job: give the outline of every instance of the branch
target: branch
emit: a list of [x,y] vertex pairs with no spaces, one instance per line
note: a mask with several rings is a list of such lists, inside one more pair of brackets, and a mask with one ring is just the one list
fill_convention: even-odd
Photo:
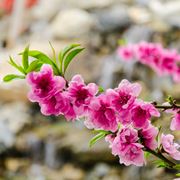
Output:
[[172,109],[180,109],[180,105],[179,105],[174,102],[172,104],[168,105],[158,105],[157,102],[154,102],[152,103],[156,108],[161,109],[165,109],[163,110]]
[[157,157],[165,162],[170,166],[168,167],[173,169],[174,166],[176,166],[176,163],[173,162],[168,159],[164,156],[163,157],[162,153],[154,151],[146,147],[144,150],[145,151],[150,153]]

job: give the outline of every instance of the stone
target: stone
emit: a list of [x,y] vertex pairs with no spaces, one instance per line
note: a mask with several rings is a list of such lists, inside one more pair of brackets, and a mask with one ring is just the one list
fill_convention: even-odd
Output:
[[87,12],[83,10],[77,9],[70,9],[66,10],[62,10],[56,17],[53,21],[50,26],[53,36],[57,38],[74,38],[83,36],[87,35],[94,26],[95,24],[95,19]]
[[83,170],[74,166],[70,164],[65,164],[67,165],[63,166],[62,171],[61,169],[62,174],[61,178],[65,180],[67,180],[65,179],[69,180],[67,179],[72,180],[70,179],[75,180],[84,180],[85,178],[85,174]]
[[[99,0],[101,1],[93,0],[89,1],[83,0],[73,1],[75,0],[66,0],[66,4],[70,5],[68,6],[73,6],[78,8],[87,9],[95,9],[99,8],[97,9],[108,7],[115,3],[117,1],[115,0]],[[65,2],[63,0],[61,1]]]
[[[36,147],[36,145],[29,146],[29,137],[33,136],[44,144],[44,148],[40,149],[38,148],[34,148],[33,153],[34,155],[33,160],[36,155],[34,154],[41,154],[40,156],[44,157],[44,161],[49,167],[53,168],[57,168],[62,167],[63,164],[69,162],[73,162],[86,165],[90,165],[94,164],[98,162],[114,162],[116,159],[111,153],[107,143],[103,139],[97,143],[91,148],[89,148],[89,144],[88,142],[93,136],[91,132],[86,129],[82,127],[82,124],[77,122],[72,124],[64,122],[66,123],[57,123],[35,128],[29,132],[25,132],[20,135],[17,139],[16,143],[16,147],[20,150],[22,150],[29,153],[32,149],[32,147]],[[36,143],[38,141],[32,141]],[[50,157],[53,160],[49,160]]]
[[165,21],[167,17],[173,16],[179,14],[180,16],[180,2],[179,0],[175,0],[164,2],[153,0],[151,2],[150,0],[149,6],[150,10],[155,14],[156,14],[156,16],[163,18]]
[[152,38],[152,36],[154,32],[150,27],[145,26],[141,25],[142,26],[135,25],[133,26],[132,26],[126,31],[125,32],[123,35],[123,38],[126,39],[127,42],[130,43],[137,43],[141,41],[150,41]]
[[1,105],[0,112],[1,116],[0,118],[0,122],[5,124],[10,131],[14,134],[18,133],[19,131],[23,129],[24,126],[30,123],[30,115],[28,113],[28,107],[25,103],[19,102],[13,102],[15,103],[4,104],[6,105]]
[[129,15],[133,22],[135,22],[137,24],[142,24],[147,23],[151,21],[152,21],[152,14],[146,9],[148,8],[139,7],[135,7],[137,6],[129,8]]
[[61,8],[62,4],[62,1],[60,0],[53,0],[49,1],[39,0],[39,1],[35,7],[31,10],[32,17],[37,20],[41,20],[41,21],[43,20],[48,21],[56,15]]
[[127,11],[127,7],[122,5],[120,6],[115,6],[101,10],[97,11],[95,11],[95,16],[98,21],[98,25],[97,29],[101,32],[106,33],[120,30],[129,26],[131,22]]
[[6,150],[8,148],[12,147],[15,141],[15,139],[14,135],[10,130],[8,126],[4,123],[0,121],[0,152],[2,152]]

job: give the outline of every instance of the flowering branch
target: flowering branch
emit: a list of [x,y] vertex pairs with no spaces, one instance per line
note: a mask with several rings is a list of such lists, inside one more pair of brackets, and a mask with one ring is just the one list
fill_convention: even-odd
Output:
[[160,44],[146,42],[142,42],[135,44],[127,44],[123,41],[121,41],[121,43],[117,51],[118,54],[123,61],[137,61],[153,69],[157,74],[161,76],[165,76],[169,75],[173,78],[174,82],[179,83],[180,81],[180,68],[179,64],[180,60],[180,54],[175,50],[171,50],[163,48]]
[[[179,106],[170,96],[168,99],[169,105],[159,105],[155,102],[146,102],[138,98],[141,91],[141,86],[137,83],[131,83],[127,80],[122,80],[117,88],[104,91],[102,87],[98,87],[95,83],[90,83],[86,85],[81,75],[75,75],[69,82],[63,77],[70,63],[76,55],[84,49],[78,44],[73,44],[60,51],[58,60],[54,59],[56,58],[55,52],[51,44],[51,47],[53,51],[53,59],[52,59],[42,52],[34,50],[29,50],[28,46],[21,54],[22,56],[22,66],[15,63],[15,61],[10,57],[10,64],[14,67],[19,70],[22,75],[8,75],[4,77],[4,81],[7,82],[17,78],[25,78],[31,89],[28,95],[29,100],[33,102],[38,102],[41,109],[41,113],[47,116],[50,115],[64,115],[68,121],[74,121],[85,116],[85,126],[98,132],[96,136],[91,139],[90,146],[94,145],[99,140],[103,138],[111,145],[108,146],[112,149],[112,154],[120,158],[120,163],[128,166],[132,164],[138,166],[143,166],[146,160],[145,157],[144,152],[149,152],[162,160],[158,166],[173,169],[179,169],[179,165],[171,161],[162,154],[165,153],[169,157],[175,160],[180,160],[179,144],[174,143],[174,136],[170,134],[165,135],[158,130],[151,122],[151,117],[161,117],[158,108],[166,110],[171,109],[171,112],[175,114],[170,125],[171,130],[180,130],[180,115]],[[29,62],[29,56],[34,58],[33,62]],[[158,145],[159,143],[162,151],[159,150]]]
[[179,105],[174,102],[172,104],[168,105],[157,105],[157,103],[155,102],[152,103],[156,108],[161,109],[165,109],[163,110],[172,109],[180,109],[180,105]]
[[143,150],[152,154],[156,157],[157,157],[163,161],[168,164],[168,168],[173,169],[174,167],[175,165],[176,167],[176,163],[173,162],[168,159],[164,156],[163,156],[161,152],[157,152],[146,147],[146,148]]

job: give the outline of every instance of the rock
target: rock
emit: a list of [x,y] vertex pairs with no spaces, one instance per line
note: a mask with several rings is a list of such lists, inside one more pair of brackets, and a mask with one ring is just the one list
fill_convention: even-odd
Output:
[[30,115],[28,113],[28,106],[25,104],[21,102],[13,102],[15,103],[11,103],[1,106],[0,111],[1,116],[0,118],[0,122],[5,124],[10,131],[14,134],[18,133],[24,126],[30,123]]
[[171,27],[175,28],[180,29],[180,13],[179,15],[169,16],[166,20],[166,21]]
[[127,42],[130,43],[137,43],[141,41],[150,41],[154,32],[152,29],[146,26],[142,26],[144,25],[140,26],[135,25],[131,27],[123,34],[124,40],[125,38]]
[[152,15],[146,8],[138,7],[131,7],[129,10],[129,15],[133,22],[135,22],[137,24],[141,24],[149,22],[152,20]]
[[13,146],[14,142],[15,142],[15,138],[14,135],[10,130],[8,126],[4,123],[0,121],[0,152],[2,152],[6,150],[8,148],[12,146]]
[[57,38],[72,38],[84,36],[88,34],[93,27],[95,23],[95,21],[93,17],[87,12],[82,10],[76,9],[71,9],[67,10],[64,10],[59,13],[53,21],[50,28],[51,28],[52,34]]
[[107,173],[108,175],[109,170],[110,172],[110,168],[107,164],[101,163],[97,164],[94,168],[94,171],[97,177],[101,178],[105,176]]
[[124,177],[121,179],[128,179],[128,180],[130,179],[137,180],[141,179],[146,180],[158,179],[159,180],[161,179],[166,180],[173,179],[173,176],[172,178],[173,172],[172,174],[172,175],[169,173],[165,173],[163,168],[159,168],[150,166],[149,165],[145,167],[130,166],[130,167],[124,169],[122,177]]
[[13,146],[15,142],[15,135],[21,131],[24,127],[25,125],[29,124],[30,117],[28,113],[28,109],[26,105],[25,104],[20,102],[15,102],[17,103],[12,103],[4,105],[1,105],[0,112],[1,115],[0,120],[0,145],[1,143],[0,151],[2,151],[7,148],[9,148]]
[[85,178],[85,174],[83,170],[74,166],[70,164],[66,164],[68,165],[63,166],[62,171],[61,169],[62,174],[61,178],[64,180],[84,180]]
[[131,22],[129,18],[129,16],[127,12],[127,8],[128,7],[120,5],[122,6],[114,6],[100,11],[96,11],[95,14],[95,16],[98,21],[98,30],[101,32],[106,33],[115,31],[120,30],[129,26]]
[[98,83],[99,84],[104,88],[105,88],[105,89],[114,87],[115,83],[115,74],[117,71],[121,71],[122,67],[122,66],[116,54],[111,54],[111,55],[104,57],[103,60],[102,69],[101,67],[100,75]]
[[62,1],[60,0],[53,0],[49,1],[39,0],[39,1],[35,7],[33,8],[31,13],[33,18],[37,20],[41,20],[41,21],[43,20],[48,21],[55,16],[57,12],[61,9],[62,3]]
[[165,21],[166,19],[166,18],[171,16],[179,14],[180,16],[180,1],[178,0],[174,0],[165,2],[161,2],[156,0],[151,0],[149,4],[149,8],[151,9],[153,13],[155,13],[157,17],[160,17],[164,19]]
[[[79,126],[79,123],[72,124],[66,123],[58,123],[54,124],[36,128],[30,132],[26,132],[20,136],[18,138],[16,142],[16,146],[20,150],[22,150],[26,152],[30,152],[32,148],[29,147],[28,142],[29,137],[33,135],[36,139],[40,139],[43,143],[45,148],[41,149],[43,150],[37,149],[36,154],[40,153],[43,158],[44,156],[44,161],[48,166],[52,168],[56,168],[61,167],[64,163],[71,162],[89,165],[95,164],[97,162],[114,162],[116,159],[111,153],[107,143],[103,139],[97,143],[91,148],[89,148],[88,141],[93,137],[91,132],[86,129]],[[53,160],[49,160],[50,157]]]
[[88,1],[84,0],[80,0],[76,1],[72,0],[66,0],[66,2],[69,6],[73,6],[78,8],[87,9],[103,8],[108,7],[115,3],[117,1],[115,0],[103,0],[99,1],[95,0]]
[[26,169],[29,165],[29,161],[26,159],[11,158],[10,158],[5,161],[7,169],[10,171],[15,172],[17,172],[26,167]]

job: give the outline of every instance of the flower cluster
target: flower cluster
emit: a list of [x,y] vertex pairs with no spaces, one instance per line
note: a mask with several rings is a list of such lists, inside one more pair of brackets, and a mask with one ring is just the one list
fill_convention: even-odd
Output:
[[74,76],[72,80],[69,84],[68,87],[64,78],[60,76],[56,76],[53,74],[53,70],[51,66],[49,65],[43,65],[40,72],[32,72],[28,74],[26,78],[28,83],[31,87],[31,91],[30,91],[28,96],[31,101],[34,102],[38,102],[41,108],[41,110],[42,114],[47,115],[63,115],[69,120],[74,120],[79,116],[84,114],[87,110],[91,100],[94,97],[98,90],[97,86],[93,83],[91,83],[86,86],[83,81],[83,80],[80,75],[78,75]]
[[[38,102],[41,108],[41,112],[45,115],[64,115],[69,120],[75,120],[85,116],[85,125],[89,128],[93,128],[97,130],[102,130],[111,133],[106,136],[106,140],[110,143],[113,155],[118,155],[120,159],[120,163],[127,165],[133,164],[141,167],[145,162],[144,154],[144,150],[150,149],[151,150],[155,150],[158,145],[156,139],[159,130],[151,124],[151,117],[160,117],[160,114],[153,104],[146,102],[138,98],[142,87],[136,83],[131,83],[126,80],[122,80],[117,88],[113,89],[109,89],[102,93],[98,93],[98,86],[92,82],[86,85],[80,75],[75,75],[69,83],[63,77],[54,75],[52,66],[44,64],[39,72],[29,72],[26,78],[28,83],[31,87],[31,91],[29,93],[29,99],[33,102]],[[170,142],[174,139],[162,136],[162,144],[164,151],[168,153],[172,157],[176,159],[179,157],[180,153],[177,149],[177,145]],[[172,121],[176,121],[177,117]]]
[[159,44],[153,43],[141,42],[137,44],[131,44],[124,46],[120,46],[117,51],[118,55],[124,60],[129,61],[136,60],[152,68],[155,72],[161,76],[168,75],[172,76],[173,80],[176,82],[180,82],[180,65],[179,67],[180,59],[180,54],[179,54],[174,50],[169,50],[164,48]]

